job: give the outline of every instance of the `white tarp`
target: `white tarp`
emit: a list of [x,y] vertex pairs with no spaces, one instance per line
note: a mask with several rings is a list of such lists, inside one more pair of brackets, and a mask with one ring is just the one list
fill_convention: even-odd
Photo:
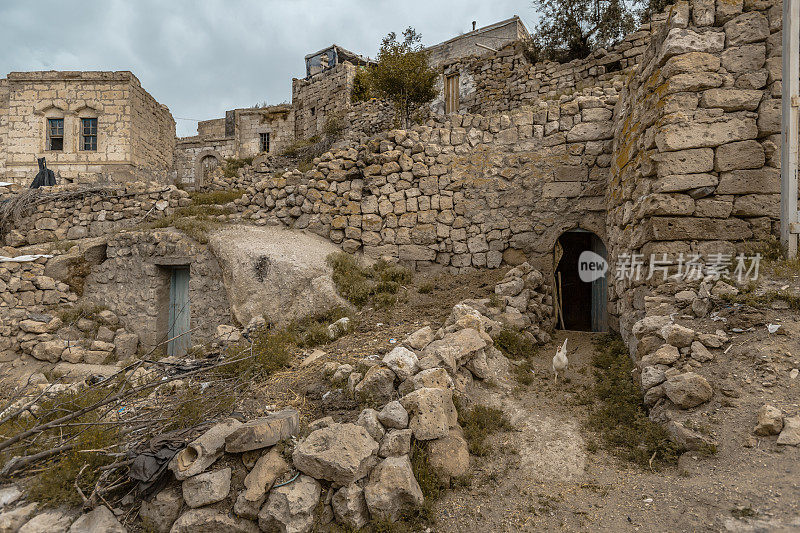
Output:
[[38,254],[36,255],[26,255],[18,256],[14,257],[0,256],[0,262],[30,262],[40,258],[49,258],[53,257],[52,255]]

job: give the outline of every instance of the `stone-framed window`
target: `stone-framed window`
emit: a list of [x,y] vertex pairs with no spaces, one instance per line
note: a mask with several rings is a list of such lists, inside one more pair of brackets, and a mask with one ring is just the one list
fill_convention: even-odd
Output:
[[270,148],[270,132],[263,132],[259,134],[259,138],[260,144],[259,144],[261,152],[269,152]]
[[97,144],[98,122],[98,118],[81,118],[81,151],[97,151]]
[[47,150],[52,151],[64,151],[64,118],[47,118]]

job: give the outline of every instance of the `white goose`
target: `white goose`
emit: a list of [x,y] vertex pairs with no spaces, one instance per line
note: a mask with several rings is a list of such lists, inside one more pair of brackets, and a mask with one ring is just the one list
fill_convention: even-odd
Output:
[[563,344],[557,351],[552,361],[552,368],[555,375],[555,381],[557,384],[558,372],[564,372],[568,366],[567,349],[567,343],[568,339],[565,339]]

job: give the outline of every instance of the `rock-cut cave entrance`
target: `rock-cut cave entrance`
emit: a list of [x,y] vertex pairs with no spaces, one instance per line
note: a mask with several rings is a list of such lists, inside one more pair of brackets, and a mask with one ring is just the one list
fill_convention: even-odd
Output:
[[559,316],[557,327],[561,329],[600,332],[607,331],[607,253],[605,245],[599,237],[590,231],[577,229],[563,233],[556,242],[554,252],[555,302]]

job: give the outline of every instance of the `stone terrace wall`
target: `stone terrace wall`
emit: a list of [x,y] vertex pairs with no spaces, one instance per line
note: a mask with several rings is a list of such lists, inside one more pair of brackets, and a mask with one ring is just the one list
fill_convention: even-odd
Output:
[[[608,231],[613,272],[623,254],[641,253],[648,263],[651,253],[677,260],[678,255],[700,254],[705,261],[713,253],[734,254],[778,232],[780,176],[781,10],[779,2],[749,1],[745,2],[710,2],[677,3],[667,24],[648,49],[639,68],[629,76],[617,110],[614,150],[609,196]],[[647,302],[654,289],[643,281],[626,280],[613,286],[611,296],[623,336],[636,346],[630,331],[634,322],[651,311]]]
[[[21,218],[13,221],[2,236],[7,245],[16,247],[59,240],[68,240],[108,234],[139,223],[171,215],[177,207],[189,206],[190,201],[188,193],[171,186],[166,186],[156,183],[135,182],[124,185],[110,184],[100,187],[92,187],[89,193],[82,193],[77,197],[58,199],[58,195],[86,190],[85,186],[73,185],[60,185],[39,190],[41,195],[55,195],[53,200],[37,205],[32,212]],[[15,193],[0,194],[0,202],[14,199]]]
[[[516,42],[506,46],[493,54],[466,57],[443,66],[444,75],[459,73],[460,112],[489,114],[511,110],[520,105],[530,104],[541,99],[557,99],[562,95],[586,88],[613,87],[615,82],[639,63],[641,55],[649,46],[652,25],[648,23],[626,37],[620,44],[609,50],[599,49],[583,60],[575,60],[564,64],[545,62],[532,65],[525,55],[525,42]],[[440,85],[439,96],[430,106],[435,113],[444,113],[444,95]],[[654,29],[663,24],[663,16],[656,16],[652,23]]]
[[456,270],[473,267],[497,267],[516,250],[524,253],[546,272],[552,270],[550,255],[557,237],[565,230],[582,227],[605,237],[605,186],[611,159],[611,109],[617,102],[616,88],[590,90],[498,116],[453,115],[414,128],[383,133],[365,145],[327,153],[317,160],[315,168],[304,174],[298,171],[258,180],[238,202],[245,218],[263,224],[274,222],[301,229],[306,228],[328,238],[350,253],[361,249],[370,256],[388,256],[420,266],[436,263]]

